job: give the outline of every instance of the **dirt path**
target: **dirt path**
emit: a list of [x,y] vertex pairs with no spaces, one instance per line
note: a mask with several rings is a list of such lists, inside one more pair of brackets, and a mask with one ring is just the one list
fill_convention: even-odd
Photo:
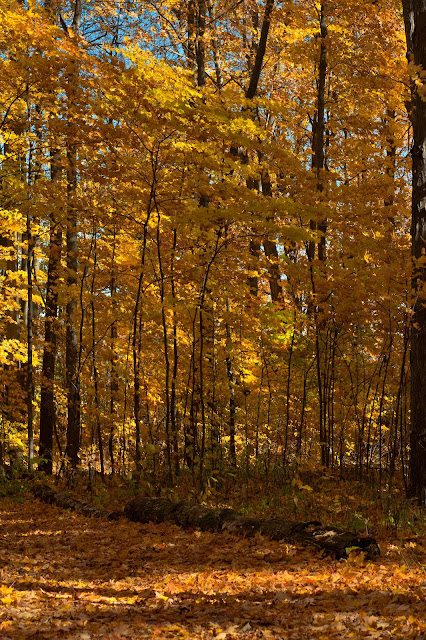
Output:
[[32,500],[22,503],[3,498],[0,502],[0,639],[91,639],[182,638],[232,640],[263,638],[285,639],[376,638],[426,638],[426,574],[424,569],[425,553],[409,546],[404,551],[382,543],[386,556],[376,563],[364,563],[361,557],[342,562],[323,559],[312,551],[260,538],[247,540],[219,534],[184,531],[172,525],[141,525],[122,520],[118,522],[90,519]]

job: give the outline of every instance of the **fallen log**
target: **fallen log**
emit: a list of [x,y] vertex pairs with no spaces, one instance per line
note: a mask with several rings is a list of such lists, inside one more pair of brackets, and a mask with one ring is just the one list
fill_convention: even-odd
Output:
[[231,509],[216,509],[183,501],[176,504],[166,498],[146,497],[138,497],[129,502],[122,511],[107,512],[77,500],[62,492],[57,491],[48,485],[37,483],[33,486],[34,495],[44,502],[72,510],[91,517],[103,517],[114,520],[124,516],[133,521],[144,523],[155,523],[170,522],[185,528],[196,528],[204,531],[225,532],[246,537],[253,537],[257,533],[275,540],[301,544],[314,547],[338,558],[346,558],[351,550],[358,549],[365,553],[366,558],[372,560],[381,555],[378,545],[374,538],[357,534],[337,527],[323,527],[319,521],[297,522],[279,518],[264,518],[246,517]]
[[80,513],[87,516],[100,518],[110,516],[109,512],[98,509],[92,505],[87,504],[73,498],[66,493],[57,491],[48,485],[45,484],[35,483],[32,488],[34,495],[42,501],[49,504],[54,504],[61,508],[66,508]]
[[163,498],[154,498],[138,497],[129,502],[124,509],[123,515],[132,520],[143,523],[154,522],[171,522],[186,528],[198,528],[202,530],[226,532],[244,536],[251,537],[258,533],[275,540],[283,540],[293,543],[299,543],[311,546],[330,554],[337,558],[345,558],[351,550],[358,549],[365,553],[366,558],[371,559],[377,558],[380,554],[378,544],[374,538],[357,534],[337,527],[323,527],[319,521],[301,522],[295,522],[279,518],[270,519],[262,518],[246,517],[231,509],[214,509],[185,502],[175,503]]

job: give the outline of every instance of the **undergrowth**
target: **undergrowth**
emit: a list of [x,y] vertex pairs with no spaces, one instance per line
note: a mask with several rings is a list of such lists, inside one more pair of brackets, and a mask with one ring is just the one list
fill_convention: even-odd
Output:
[[[162,485],[145,477],[138,482],[107,474],[104,479],[98,474],[77,473],[71,479],[64,477],[57,483],[57,488],[66,490],[80,500],[84,499],[98,508],[109,510],[119,510],[136,495],[161,496],[176,502],[183,500],[219,507],[229,507],[247,515],[285,518],[298,521],[318,520],[325,525],[339,526],[345,529],[376,536],[398,540],[426,534],[425,514],[415,501],[406,499],[402,484],[394,482],[392,486],[384,484],[380,491],[374,479],[354,480],[329,471],[319,469],[314,472],[294,473],[292,478],[268,478],[254,475],[248,479],[233,471],[205,484],[202,491],[196,488],[190,473],[182,472],[173,486]],[[19,492],[19,485],[15,479],[8,493]]]

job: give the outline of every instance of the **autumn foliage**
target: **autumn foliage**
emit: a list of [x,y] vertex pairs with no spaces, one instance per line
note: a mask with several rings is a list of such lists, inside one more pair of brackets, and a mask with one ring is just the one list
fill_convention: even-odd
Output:
[[231,472],[240,477],[267,475],[280,480],[320,465],[359,477],[372,476],[379,486],[406,479],[409,453],[409,338],[411,315],[410,200],[410,123],[406,105],[411,96],[404,27],[399,2],[299,2],[215,1],[132,3],[14,3],[1,1],[0,68],[1,137],[0,208],[0,403],[1,455],[5,463],[9,449],[20,448],[44,470],[60,472],[79,463],[105,473],[129,474],[152,487],[181,481],[202,489]]

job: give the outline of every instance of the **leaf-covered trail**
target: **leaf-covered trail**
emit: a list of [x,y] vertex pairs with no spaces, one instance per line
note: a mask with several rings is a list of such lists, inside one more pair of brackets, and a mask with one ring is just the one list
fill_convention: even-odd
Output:
[[385,557],[375,563],[325,560],[313,551],[260,538],[247,540],[219,534],[184,531],[172,525],[141,525],[122,520],[118,522],[90,519],[34,500],[21,504],[3,498],[0,502],[0,637],[6,639],[34,638],[39,640],[53,638],[89,640],[99,638],[114,640],[138,638],[215,638],[220,640],[265,638],[288,639],[373,638],[421,638],[426,632],[426,617],[424,555],[413,548],[402,552],[390,546],[384,548]]

